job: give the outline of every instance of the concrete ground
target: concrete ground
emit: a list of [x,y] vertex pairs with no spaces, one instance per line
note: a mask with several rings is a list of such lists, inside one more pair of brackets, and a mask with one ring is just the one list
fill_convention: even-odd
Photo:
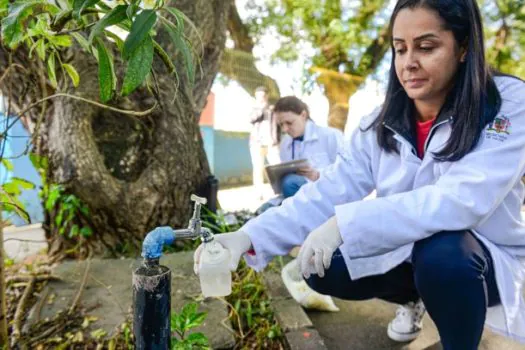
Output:
[[[436,327],[427,314],[425,318],[423,331],[417,339],[410,343],[397,343],[389,339],[386,332],[388,324],[395,315],[396,306],[379,300],[361,301],[346,301],[335,299],[335,303],[342,310],[335,313],[308,311],[307,314],[311,320],[314,327],[323,339],[328,349],[333,350],[349,350],[438,350],[442,349]],[[525,345],[517,343],[495,334],[486,328],[479,349],[482,350],[525,350]]]
[[[387,324],[395,314],[395,306],[377,300],[354,302],[335,300],[341,311],[334,313],[304,311],[288,294],[279,275],[265,272],[265,279],[269,288],[277,318],[284,328],[291,349],[302,349],[403,350],[441,350],[436,329],[432,321],[426,316],[424,330],[418,339],[408,344],[397,344],[388,339],[386,332]],[[85,294],[82,301],[86,305],[97,300],[105,300],[104,305],[95,313],[101,316],[99,324],[94,326],[103,327],[111,333],[112,328],[122,320],[125,313],[129,311],[131,296],[131,271],[138,261],[120,260],[109,263],[105,261],[92,264],[92,274],[95,278],[90,279],[88,287],[93,290]],[[175,307],[196,296],[199,291],[198,281],[191,271],[191,252],[186,256],[178,258],[168,256],[164,258],[162,263],[168,266],[183,266],[174,273],[172,284],[173,306]],[[20,260],[25,256],[33,254],[46,247],[45,243],[20,242],[12,238],[44,241],[43,232],[39,226],[29,226],[21,228],[7,228],[4,233],[5,247],[8,256]],[[224,211],[255,210],[266,200],[274,196],[270,186],[266,185],[263,199],[258,198],[252,186],[221,190],[218,194],[219,200]],[[218,299],[203,305],[211,316],[202,330],[207,334],[215,334],[210,337],[216,348],[227,347],[232,344],[233,338],[224,323],[226,308]],[[57,273],[63,276],[68,287],[50,284],[57,294],[56,300],[68,301],[76,290],[84,265],[73,262],[58,267]],[[494,334],[487,330],[484,334],[480,350],[512,350],[525,349],[525,345],[521,345]],[[57,311],[53,305],[41,311],[48,316]],[[110,320],[104,320],[106,315],[113,315]],[[170,261],[172,259],[181,259],[186,262]]]
[[[133,289],[132,282],[133,271],[141,264],[141,259],[93,259],[90,264],[85,287],[81,296],[79,304],[82,308],[89,310],[88,315],[94,317],[95,321],[89,325],[89,331],[102,329],[110,336],[126,320],[126,316],[132,312]],[[202,326],[194,329],[198,332],[202,332],[207,335],[211,345],[214,349],[231,349],[235,344],[235,339],[228,317],[227,303],[221,299],[214,299],[210,298],[202,300],[199,280],[193,271],[193,252],[181,252],[164,255],[161,259],[161,264],[171,268],[171,311],[180,312],[184,304],[194,301],[199,301],[200,311],[206,312],[207,316]],[[69,307],[77,294],[86,269],[87,261],[67,261],[54,268],[53,273],[60,277],[60,281],[50,281],[41,295],[47,299],[34,304],[35,309],[41,304],[41,319],[52,318],[59,311]]]

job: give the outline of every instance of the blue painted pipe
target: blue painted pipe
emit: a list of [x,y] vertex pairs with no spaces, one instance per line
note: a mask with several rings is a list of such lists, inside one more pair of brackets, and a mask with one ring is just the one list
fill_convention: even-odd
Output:
[[176,238],[181,239],[194,239],[201,236],[204,242],[213,241],[213,233],[209,229],[201,227],[200,218],[200,203],[197,202],[193,217],[190,221],[188,228],[175,230],[168,226],[158,227],[148,233],[143,241],[142,250],[143,264],[133,272],[133,304],[134,312],[133,329],[135,340],[135,350],[171,350],[170,318],[171,302],[171,271],[165,266],[160,265],[160,259],[164,245],[172,244]]
[[164,244],[172,244],[176,235],[171,227],[165,226],[156,228],[147,234],[142,247],[143,264],[133,272],[133,306],[134,310],[133,325],[133,331],[135,339],[135,350],[171,350],[171,327],[170,323],[171,301],[171,272],[168,267],[159,264]]
[[142,250],[142,257],[145,259],[159,259],[162,254],[163,245],[168,244],[166,245],[172,244],[175,239],[175,232],[171,227],[167,226],[161,226],[163,227],[158,227],[148,233],[143,243]]

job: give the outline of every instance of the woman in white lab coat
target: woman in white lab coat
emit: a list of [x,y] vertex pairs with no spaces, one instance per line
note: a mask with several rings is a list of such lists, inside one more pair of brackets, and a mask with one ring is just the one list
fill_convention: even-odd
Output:
[[293,196],[299,189],[303,185],[310,181],[314,181],[319,178],[321,170],[334,162],[343,142],[343,135],[341,131],[330,127],[322,127],[317,125],[311,120],[308,107],[305,103],[295,96],[288,96],[279,99],[274,106],[273,113],[282,131],[286,134],[282,139],[280,145],[280,156],[281,162],[285,162],[302,159],[307,159],[310,165],[300,169],[297,173],[287,175],[282,179],[281,184],[282,193],[285,198]]
[[[275,256],[285,254],[295,245],[302,245],[298,258],[304,276],[311,287],[320,293],[353,300],[376,298],[399,304],[401,308],[388,328],[388,336],[401,342],[413,339],[420,334],[425,307],[436,325],[444,350],[474,350],[478,348],[485,324],[500,333],[525,343],[525,304],[521,295],[525,277],[525,226],[520,213],[525,191],[521,178],[525,171],[525,84],[514,77],[492,75],[485,61],[483,30],[479,8],[475,0],[398,0],[390,22],[392,59],[386,98],[381,108],[363,119],[333,166],[323,171],[319,179],[302,187],[297,194],[244,225],[239,231],[217,236],[217,240],[231,252],[231,268],[235,268],[242,254],[253,268],[260,270]],[[377,198],[362,200],[374,190]],[[195,254],[195,262],[199,261],[199,248]]]

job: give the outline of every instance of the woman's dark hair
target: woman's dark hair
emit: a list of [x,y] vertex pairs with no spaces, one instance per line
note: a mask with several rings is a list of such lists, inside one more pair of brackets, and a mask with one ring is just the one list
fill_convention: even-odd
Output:
[[[498,91],[491,71],[486,63],[485,58],[483,31],[480,12],[475,0],[398,0],[390,20],[390,35],[392,39],[392,29],[395,20],[400,11],[404,9],[425,8],[436,12],[443,21],[445,30],[451,30],[457,43],[466,49],[466,59],[459,67],[455,78],[455,83],[446,100],[442,110],[446,110],[454,115],[451,135],[445,147],[439,152],[434,154],[435,159],[442,161],[455,161],[460,159],[474,148],[478,142],[483,128],[494,119],[499,110],[501,103],[501,98]],[[392,59],[387,90],[385,100],[377,119],[369,128],[376,128],[379,146],[386,150],[398,152],[397,145],[393,137],[393,132],[386,127],[384,123],[387,117],[403,118],[405,111],[411,108],[412,102],[398,80],[395,69],[395,51],[392,45]],[[414,123],[411,120],[404,123]]]
[[292,112],[296,114],[300,114],[305,111],[308,119],[310,119],[309,109],[307,105],[303,101],[298,98],[294,96],[287,96],[279,99],[275,104],[273,110],[275,112]]

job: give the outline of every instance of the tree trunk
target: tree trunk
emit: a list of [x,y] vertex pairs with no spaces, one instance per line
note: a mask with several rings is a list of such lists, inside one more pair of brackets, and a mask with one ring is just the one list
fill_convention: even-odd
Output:
[[[44,124],[39,133],[42,142],[39,150],[48,157],[47,182],[63,185],[67,193],[75,194],[87,207],[90,213],[75,216],[62,235],[55,223],[58,213],[57,206],[47,214],[45,227],[51,255],[60,254],[85,256],[89,254],[114,256],[123,253],[139,252],[144,235],[155,226],[167,225],[177,228],[186,226],[191,212],[190,194],[196,192],[205,182],[210,173],[198,125],[198,119],[218,69],[219,58],[224,47],[229,2],[221,0],[178,0],[173,4],[190,18],[199,30],[199,34],[187,33],[193,48],[201,57],[196,68],[195,85],[188,84],[182,62],[167,34],[159,26],[156,39],[174,59],[179,77],[178,83],[168,73],[162,62],[156,57],[154,63],[155,77],[158,87],[157,100],[143,87],[126,98],[119,98],[111,104],[118,108],[141,111],[148,109],[158,102],[159,106],[150,116],[138,117],[117,113],[64,97],[53,99],[45,114]],[[97,64],[94,57],[76,47],[63,54],[63,59],[76,67],[81,79],[80,87],[73,89],[66,78],[60,77],[59,89],[81,97],[98,100]],[[91,227],[93,232],[88,238],[79,235],[69,238],[68,233],[73,224]],[[115,62],[116,72],[121,84],[124,73],[122,62]],[[41,90],[31,97],[36,101],[41,95]],[[34,125],[39,114],[34,113],[32,117]],[[16,91],[12,97],[20,98],[20,91]]]
[[329,106],[328,125],[341,130],[344,131],[347,119],[349,107],[349,99],[357,90],[364,80],[362,77],[341,73],[325,69],[318,67],[316,67],[311,69],[318,74],[317,82],[323,87],[325,95],[328,98]]
[[3,232],[4,224],[2,217],[2,207],[0,204],[0,349],[9,349],[9,341],[7,327],[7,311],[6,304],[5,283],[4,260],[5,259],[3,242],[4,238]]

